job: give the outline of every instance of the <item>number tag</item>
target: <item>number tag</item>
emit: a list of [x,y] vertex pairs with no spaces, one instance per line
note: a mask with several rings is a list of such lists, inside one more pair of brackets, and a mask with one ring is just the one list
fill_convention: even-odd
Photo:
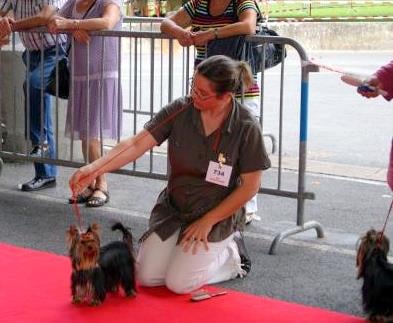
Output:
[[210,161],[205,180],[212,183],[223,186],[228,187],[229,182],[232,170],[232,166],[224,165],[216,162]]

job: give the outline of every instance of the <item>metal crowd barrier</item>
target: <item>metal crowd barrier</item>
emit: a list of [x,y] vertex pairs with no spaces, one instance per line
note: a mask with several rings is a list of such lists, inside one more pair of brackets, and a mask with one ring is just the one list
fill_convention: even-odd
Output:
[[[117,72],[123,95],[123,106],[120,114],[123,128],[118,134],[117,141],[142,129],[144,123],[150,119],[160,108],[177,97],[189,94],[189,80],[193,73],[194,48],[183,48],[173,39],[157,31],[159,19],[148,18],[126,19],[122,31],[110,31],[94,32],[91,36],[99,36],[104,43],[108,37],[115,37],[119,40],[117,50],[119,63]],[[262,130],[273,127],[267,122],[269,114],[266,110],[266,99],[269,93],[266,88],[272,78],[278,79],[278,94],[272,97],[269,106],[274,105],[278,106],[270,113],[272,122],[277,123],[274,133],[277,137],[278,153],[272,157],[274,168],[266,172],[260,193],[295,199],[297,205],[295,226],[276,235],[268,253],[275,254],[279,243],[285,238],[305,230],[315,229],[319,238],[325,236],[322,227],[317,221],[305,221],[304,216],[305,199],[314,199],[314,193],[306,191],[305,180],[306,171],[309,73],[317,70],[316,66],[310,64],[305,50],[295,40],[283,37],[248,36],[247,41],[260,43],[264,46],[269,42],[281,44],[292,55],[298,55],[297,65],[290,68],[297,70],[295,77],[298,87],[295,91],[300,95],[298,104],[291,98],[291,113],[296,113],[299,121],[298,128],[299,136],[298,149],[293,158],[296,162],[294,169],[288,171],[284,163],[286,157],[285,144],[287,136],[285,132],[284,121],[287,111],[284,107],[285,92],[284,88],[287,64],[283,56],[281,65],[274,68],[274,73],[263,71],[258,78],[262,91],[260,98],[261,120]],[[25,139],[22,117],[24,113],[23,104],[20,99],[23,95],[22,86],[16,85],[12,77],[7,87],[3,87],[6,80],[2,75],[0,91],[0,113],[7,125],[8,139],[4,144],[0,141],[0,173],[2,158],[14,161],[36,161],[70,167],[80,167],[85,163],[79,153],[80,149],[73,137],[64,138],[64,119],[65,101],[55,96],[52,100],[53,105],[54,133],[57,150],[55,159],[43,157],[32,157],[28,154],[31,148],[29,141]],[[155,148],[136,162],[121,169],[117,173],[163,180],[167,179],[167,168],[166,151],[165,146]],[[4,72],[7,68],[3,62],[6,52],[13,57],[18,57],[14,38],[13,45],[0,51],[0,71]],[[289,187],[285,181],[288,175],[297,175],[297,187]],[[101,154],[117,142],[101,141]],[[86,64],[89,65],[89,55],[94,55],[87,44],[87,53]],[[5,94],[12,104],[5,104],[3,100]],[[87,100],[86,109],[91,109]],[[28,129],[29,121],[27,116],[26,123]],[[44,30],[34,30],[42,34]],[[0,127],[0,139],[3,131]],[[102,63],[101,71],[105,70]],[[4,93],[4,88],[9,89]]]

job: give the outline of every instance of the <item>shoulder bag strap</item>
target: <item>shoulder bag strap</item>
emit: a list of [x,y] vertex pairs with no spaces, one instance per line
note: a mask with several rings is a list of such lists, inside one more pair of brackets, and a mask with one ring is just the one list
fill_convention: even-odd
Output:
[[[267,21],[264,17],[262,13],[259,8],[258,3],[257,4],[256,0],[253,0],[257,11],[257,26],[262,23],[265,22],[267,23]],[[232,0],[234,11],[234,13],[237,17],[237,0]]]
[[96,0],[94,1],[93,1],[87,10],[84,14],[81,19],[82,19],[82,20],[86,18],[86,17],[94,6],[97,0]]
[[[96,2],[96,1],[97,0],[93,1],[89,7],[83,15],[81,19],[82,20],[86,18],[86,17],[94,6]],[[67,41],[68,45],[66,50],[65,51],[66,55],[69,56],[69,53],[71,49],[71,41]]]

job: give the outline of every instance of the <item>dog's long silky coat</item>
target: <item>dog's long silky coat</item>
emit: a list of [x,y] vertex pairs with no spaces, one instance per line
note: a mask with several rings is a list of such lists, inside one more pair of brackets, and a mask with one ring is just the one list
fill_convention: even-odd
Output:
[[382,233],[375,230],[371,229],[361,238],[357,253],[356,264],[358,268],[358,279],[363,278],[362,293],[363,308],[368,317],[369,321],[374,322],[393,322],[393,264],[389,263],[387,257],[389,250],[389,240],[384,234],[380,240]]
[[84,302],[93,305],[100,305],[105,299],[107,292],[116,292],[121,286],[127,296],[131,296],[135,295],[135,263],[131,232],[124,227],[120,222],[112,226],[112,230],[120,230],[123,234],[123,241],[114,241],[100,248],[100,241],[99,228],[97,224],[93,224],[84,232],[80,233],[75,226],[71,226],[67,232],[67,237],[69,244],[69,254],[71,259],[72,265],[71,285],[72,299],[74,303],[80,303]]

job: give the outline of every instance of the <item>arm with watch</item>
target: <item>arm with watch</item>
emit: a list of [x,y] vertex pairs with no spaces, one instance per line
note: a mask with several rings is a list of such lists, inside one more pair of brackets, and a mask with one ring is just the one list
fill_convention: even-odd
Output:
[[90,31],[103,30],[110,30],[116,25],[120,18],[121,14],[120,9],[117,5],[113,4],[109,4],[104,7],[102,16],[98,18],[82,19],[68,19],[60,16],[56,16],[51,19],[48,26],[51,32],[58,32],[64,30],[73,30],[71,31],[80,30]]
[[163,20],[160,27],[161,31],[176,38],[182,46],[186,46],[197,45],[202,46],[212,40],[217,39],[225,38],[238,35],[246,35],[255,33],[256,27],[257,14],[255,10],[249,9],[244,10],[239,16],[237,21],[228,25],[216,28],[207,28],[205,27],[199,30],[194,27],[191,32],[189,28],[192,24],[193,17],[191,17],[189,12],[182,6],[177,12]]
[[216,39],[220,39],[240,35],[244,35],[255,34],[256,26],[257,15],[255,11],[251,9],[246,9],[248,10],[243,11],[239,18],[237,22],[230,24],[217,28],[211,28],[207,30],[199,31],[193,33],[192,37],[195,45],[205,45],[210,41]]

